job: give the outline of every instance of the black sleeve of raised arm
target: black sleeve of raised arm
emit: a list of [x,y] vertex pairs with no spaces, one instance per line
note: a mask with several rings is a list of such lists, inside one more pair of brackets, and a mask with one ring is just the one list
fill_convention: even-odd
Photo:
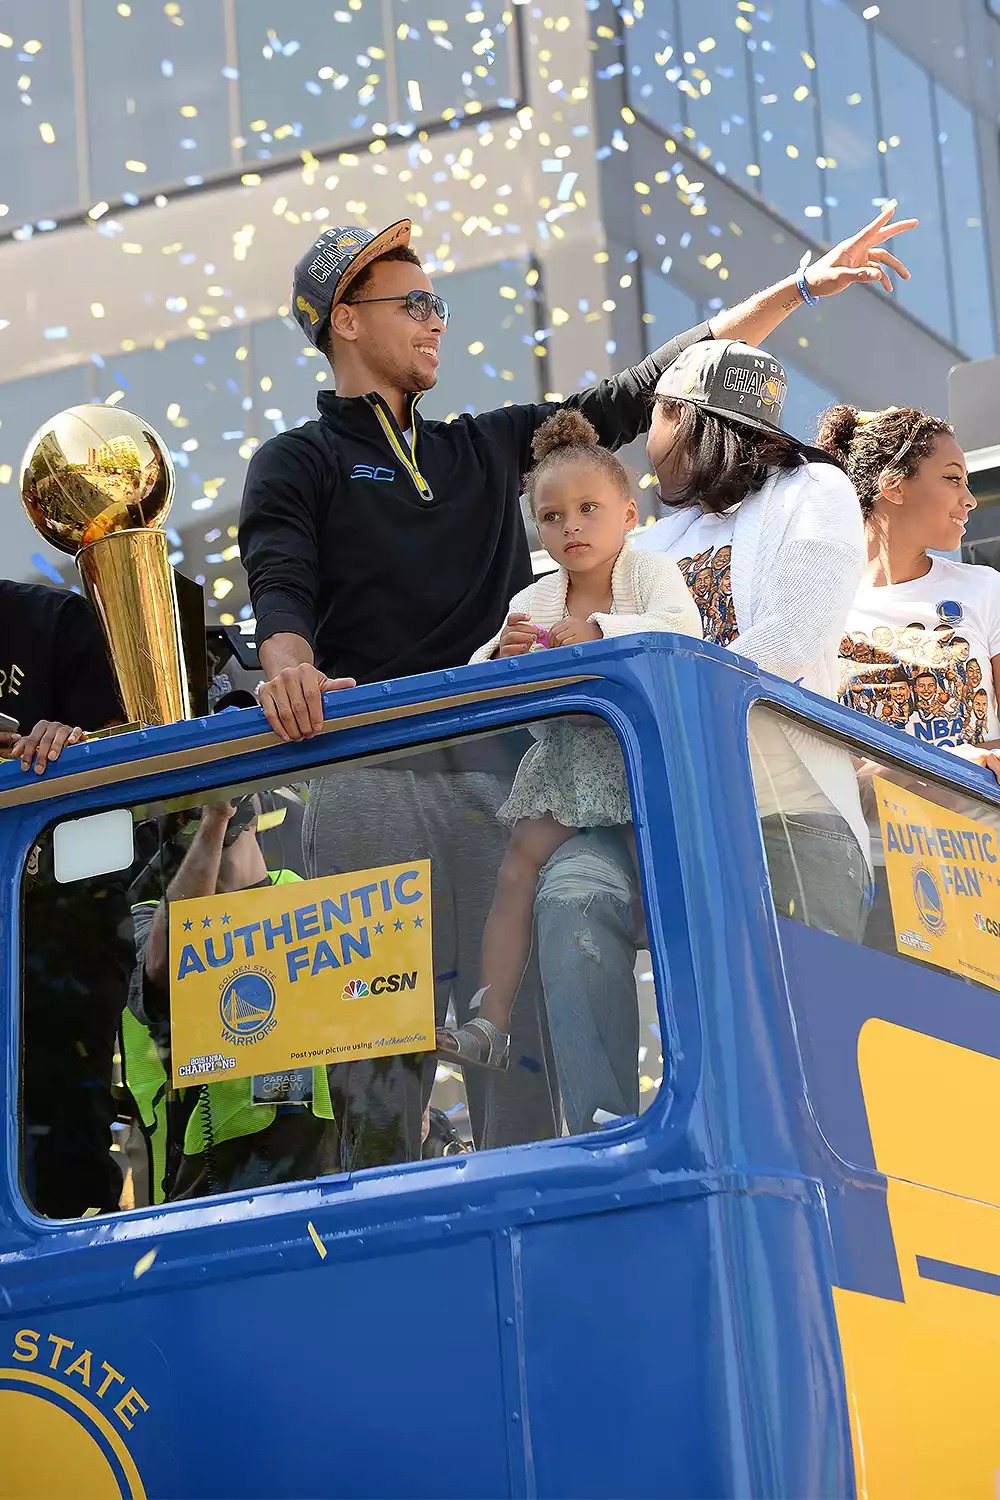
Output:
[[660,376],[686,347],[713,337],[709,323],[704,322],[676,336],[651,354],[637,367],[627,369],[591,388],[571,395],[562,405],[580,410],[594,426],[601,444],[611,450],[625,445],[650,428],[651,397]]
[[704,322],[676,336],[651,354],[637,367],[627,369],[593,387],[574,393],[563,401],[512,406],[484,415],[483,421],[502,420],[511,424],[521,476],[531,467],[531,444],[538,427],[557,410],[567,406],[578,410],[596,427],[599,443],[614,451],[650,428],[651,396],[660,375],[690,344],[714,338],[709,323]]
[[241,506],[239,543],[257,625],[256,644],[282,632],[295,633],[314,645],[319,591],[319,511],[323,492],[318,457],[296,434],[287,432],[265,443],[250,460]]

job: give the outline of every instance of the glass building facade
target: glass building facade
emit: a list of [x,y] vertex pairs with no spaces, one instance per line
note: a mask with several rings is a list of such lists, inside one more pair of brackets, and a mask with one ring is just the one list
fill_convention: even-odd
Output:
[[[946,16],[928,0],[759,0],[340,0],[319,8],[307,0],[203,0],[152,5],[103,0],[13,0],[0,15],[0,124],[6,145],[0,201],[0,498],[12,575],[69,579],[68,560],[46,551],[19,513],[16,469],[31,432],[57,409],[84,401],[112,401],[141,412],[168,440],[179,478],[170,531],[177,565],[203,580],[216,619],[248,613],[234,533],[246,461],[262,440],[309,417],[332,374],[287,314],[291,263],[324,225],[413,217],[416,245],[454,309],[438,386],[424,406],[435,417],[563,392],[638,360],[667,337],[780,276],[862,225],[891,197],[922,223],[898,248],[914,273],[891,294],[862,290],[794,316],[772,340],[790,375],[785,426],[810,437],[819,411],[835,399],[866,406],[915,401],[945,410],[948,368],[996,352],[997,324],[989,238],[1000,230],[997,142],[999,26],[981,0],[957,0]],[[653,494],[639,444],[629,450],[648,514]]]

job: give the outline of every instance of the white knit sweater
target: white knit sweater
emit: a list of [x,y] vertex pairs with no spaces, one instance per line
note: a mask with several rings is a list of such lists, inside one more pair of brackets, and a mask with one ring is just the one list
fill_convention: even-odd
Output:
[[[700,613],[675,562],[651,552],[637,552],[627,542],[616,560],[612,576],[612,613],[595,612],[588,617],[608,637],[654,631],[668,631],[702,638],[703,633]],[[533,624],[547,629],[566,617],[568,574],[561,568],[542,577],[510,600],[509,613],[526,613]],[[499,633],[472,655],[471,662],[483,662],[495,656],[501,637]]]
[[[761,490],[741,503],[735,517],[731,565],[732,594],[739,632],[730,649],[767,671],[835,700],[837,693],[837,658],[839,643],[864,570],[865,546],[863,523],[857,495],[848,477],[834,465],[811,463],[792,471],[774,472]],[[817,786],[849,824],[867,858],[870,845],[850,753],[786,720],[781,723],[786,739]],[[680,508],[645,530],[632,545],[655,553],[669,552],[691,522],[690,510]]]

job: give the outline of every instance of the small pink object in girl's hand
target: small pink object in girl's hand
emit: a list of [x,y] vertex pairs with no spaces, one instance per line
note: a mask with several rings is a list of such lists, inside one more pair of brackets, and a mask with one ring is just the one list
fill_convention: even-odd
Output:
[[549,633],[546,628],[536,627],[536,638],[531,650],[535,650],[548,649],[550,644],[549,639]]

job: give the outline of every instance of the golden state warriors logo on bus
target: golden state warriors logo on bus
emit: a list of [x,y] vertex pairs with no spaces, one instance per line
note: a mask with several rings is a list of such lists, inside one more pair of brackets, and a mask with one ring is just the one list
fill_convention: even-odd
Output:
[[934,935],[941,935],[946,929],[946,924],[943,900],[935,878],[926,866],[922,865],[916,868],[913,875],[913,893],[918,915],[925,928]]
[[128,1446],[129,1437],[150,1409],[148,1401],[121,1370],[99,1350],[89,1348],[70,1336],[27,1327],[14,1330],[7,1364],[0,1353],[0,1432],[3,1436],[3,1454],[0,1463],[0,1492],[5,1500],[34,1500],[38,1497],[85,1497],[89,1500],[146,1500],[146,1491]]
[[276,991],[274,977],[269,971],[261,968],[245,968],[233,975],[225,984],[221,992],[219,1010],[225,1039],[238,1045],[246,1045],[258,1042],[275,1028]]

